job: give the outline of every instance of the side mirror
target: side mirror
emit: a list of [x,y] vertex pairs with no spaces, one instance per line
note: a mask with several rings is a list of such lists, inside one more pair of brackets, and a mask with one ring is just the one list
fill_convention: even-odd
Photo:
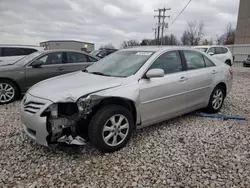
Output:
[[41,66],[44,62],[40,60],[37,60],[32,63],[32,67],[37,68]]
[[212,52],[207,53],[212,56],[215,54]]
[[101,54],[96,55],[100,58],[101,58],[105,57]]
[[146,74],[146,77],[150,79],[151,78],[155,78],[164,77],[164,70],[162,69],[160,69],[156,68],[158,69],[153,69],[149,70]]

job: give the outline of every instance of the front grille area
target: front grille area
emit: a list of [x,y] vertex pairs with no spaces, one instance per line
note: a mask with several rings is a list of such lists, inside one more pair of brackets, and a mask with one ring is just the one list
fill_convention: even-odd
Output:
[[28,113],[33,114],[37,113],[45,104],[45,103],[36,102],[32,101],[29,101],[25,103],[24,106],[24,111]]

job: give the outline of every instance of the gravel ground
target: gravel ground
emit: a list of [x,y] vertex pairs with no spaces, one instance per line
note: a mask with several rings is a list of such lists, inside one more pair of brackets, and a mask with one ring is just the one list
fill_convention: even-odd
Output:
[[134,135],[130,143],[123,149],[112,154],[101,154],[90,146],[80,147],[69,147],[61,146],[53,150],[39,146],[28,139],[22,132],[20,119],[18,114],[19,102],[0,107],[0,187],[212,187],[250,187],[250,130],[249,126],[250,99],[247,98],[250,92],[250,69],[242,68],[238,66],[234,68],[235,73],[233,90],[226,100],[222,112],[230,114],[246,116],[249,120],[245,121],[212,119],[195,117],[182,117],[137,131]]

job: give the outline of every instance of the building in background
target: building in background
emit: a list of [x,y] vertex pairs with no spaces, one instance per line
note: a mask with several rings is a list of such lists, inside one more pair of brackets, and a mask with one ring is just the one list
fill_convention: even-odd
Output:
[[94,45],[93,43],[83,42],[84,41],[67,40],[51,40],[49,41],[41,42],[40,45],[41,46],[45,48],[45,50],[60,49],[68,49],[84,51],[89,52],[93,51],[95,46]]
[[238,15],[238,19],[236,33],[235,44],[250,44],[250,0],[240,0],[240,3]]

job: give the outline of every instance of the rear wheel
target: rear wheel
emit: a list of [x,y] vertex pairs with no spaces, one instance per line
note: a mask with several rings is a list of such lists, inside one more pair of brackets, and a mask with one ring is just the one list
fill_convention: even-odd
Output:
[[103,152],[113,152],[118,150],[125,146],[131,137],[133,131],[134,125],[133,117],[132,116],[130,112],[125,108],[121,106],[113,105],[107,105],[109,106],[105,106],[98,111],[93,117],[89,125],[88,132],[89,138],[91,143],[98,149]]
[[209,103],[206,109],[205,110],[209,113],[215,113],[219,112],[223,105],[225,96],[225,89],[222,85],[218,85],[213,91],[210,97]]
[[17,98],[19,94],[18,89],[14,83],[8,80],[2,79],[0,79],[0,105],[2,104],[6,104],[12,102],[17,99]]

